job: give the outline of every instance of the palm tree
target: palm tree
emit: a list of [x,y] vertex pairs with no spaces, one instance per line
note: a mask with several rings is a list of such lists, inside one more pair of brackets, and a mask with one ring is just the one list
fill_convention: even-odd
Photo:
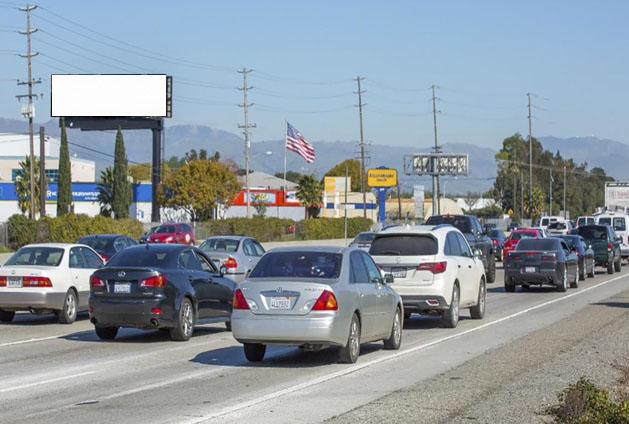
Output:
[[[27,155],[24,161],[19,163],[20,168],[21,168],[17,175],[14,183],[16,192],[18,199],[18,205],[22,213],[25,213],[30,210],[31,193],[30,190],[30,156]],[[40,212],[39,196],[40,198],[40,180],[39,171],[40,163],[39,159],[35,156],[33,167],[35,171],[34,176],[34,185],[35,213]],[[47,191],[47,183],[45,188]]]
[[296,195],[297,199],[306,207],[306,218],[315,217],[318,215],[322,199],[322,185],[313,174],[311,175],[302,175],[299,180]]
[[110,166],[101,172],[100,179],[98,186],[98,200],[100,204],[100,214],[107,217],[111,217],[113,213],[113,195],[114,177],[113,168]]

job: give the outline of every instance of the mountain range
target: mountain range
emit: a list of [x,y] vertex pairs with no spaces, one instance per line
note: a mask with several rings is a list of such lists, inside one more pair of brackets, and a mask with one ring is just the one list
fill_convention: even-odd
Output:
[[[621,142],[592,136],[563,138],[547,136],[538,138],[544,148],[553,152],[560,151],[563,157],[571,157],[578,163],[587,162],[589,167],[599,166],[605,169],[608,174],[619,180],[629,179],[629,145]],[[205,149],[211,155],[218,151],[222,159],[232,159],[244,168],[244,139],[236,134],[202,125],[174,125],[166,128],[164,136],[164,157],[182,156],[191,149]],[[469,154],[469,175],[455,180],[451,177],[445,177],[449,181],[445,188],[447,193],[464,193],[468,191],[484,191],[491,187],[496,174],[495,149],[460,143],[447,143],[442,146],[444,152]],[[287,152],[287,169],[305,173],[314,173],[320,177],[330,168],[344,159],[358,156],[358,146],[352,141],[323,141],[311,140],[316,150],[316,161],[308,165],[298,154]],[[71,154],[96,161],[98,173],[112,162],[115,137],[115,131],[84,131],[68,128]],[[268,140],[251,143],[251,169],[272,174],[283,171],[284,157],[284,140]],[[412,147],[372,144],[367,147],[368,167],[384,166],[397,168],[401,172],[403,168],[403,156],[415,153],[422,153],[431,151],[430,145]],[[124,131],[126,151],[130,162],[149,162],[151,157],[151,133],[147,130]],[[0,132],[28,132],[26,121],[0,118]],[[400,175],[402,191],[411,191],[413,184],[431,185],[428,177],[415,177]],[[47,133],[58,138],[60,133],[57,120],[51,120],[43,124]]]

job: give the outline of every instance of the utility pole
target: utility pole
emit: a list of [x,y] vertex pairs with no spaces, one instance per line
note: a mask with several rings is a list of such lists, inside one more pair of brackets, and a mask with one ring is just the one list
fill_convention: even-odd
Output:
[[521,214],[523,220],[524,215],[524,174],[521,169],[520,171],[520,175],[521,189]]
[[46,189],[45,164],[45,128],[41,125],[39,129],[40,143],[40,181],[40,217],[44,217],[46,213],[45,209]]
[[365,91],[361,89],[361,81],[365,79],[359,76],[353,81],[356,81],[358,89],[354,94],[358,94],[358,102],[360,126],[360,149],[361,171],[360,175],[361,181],[361,189],[363,196],[363,215],[366,219],[367,216],[366,209],[366,199],[365,174],[365,145],[363,127],[363,122],[362,109],[366,104],[362,104],[362,95]]
[[239,128],[244,129],[243,133],[245,138],[246,174],[246,202],[247,218],[251,218],[250,209],[250,149],[249,128],[256,128],[256,124],[249,124],[248,117],[248,107],[253,106],[253,103],[248,103],[247,94],[249,90],[254,88],[247,86],[247,74],[253,70],[244,68],[238,72],[243,74],[243,87],[238,89],[243,91],[244,97],[243,105],[238,105],[244,109],[244,125],[239,125]]
[[528,103],[528,115],[529,137],[529,216],[532,220],[532,192],[533,182],[532,184],[533,178],[533,160],[532,153],[533,155],[532,142],[532,126],[531,103],[531,93],[527,93]]
[[517,215],[517,185],[516,187],[517,181],[517,172],[515,168],[513,170],[513,209],[514,215],[518,216]]
[[565,220],[567,218],[566,207],[566,166],[564,166],[563,169],[563,216]]
[[[433,110],[434,132],[434,153],[440,153],[440,149],[438,145],[437,119],[437,115],[436,102],[435,89],[440,87],[433,84],[432,87],[432,100]],[[440,204],[439,191],[439,176],[436,174],[432,176],[433,178],[433,215],[437,215],[441,213]]]
[[29,120],[30,165],[29,170],[30,176],[29,187],[30,193],[29,197],[30,203],[30,218],[35,220],[35,201],[34,197],[35,189],[34,166],[34,137],[33,120],[34,114],[33,97],[38,97],[38,95],[33,93],[33,85],[41,82],[42,80],[34,81],[32,77],[32,63],[31,58],[38,55],[38,52],[32,52],[31,47],[31,34],[38,30],[30,27],[30,12],[37,8],[37,5],[28,5],[18,10],[26,12],[27,23],[27,27],[25,31],[19,31],[19,33],[27,36],[27,53],[19,56],[27,58],[28,70],[28,82],[18,82],[18,85],[28,85],[28,94],[15,96],[19,99],[24,97],[28,97],[28,110],[22,112],[22,116],[28,116]]
[[346,164],[345,171],[345,177],[344,198],[344,245],[347,245],[347,216],[348,186],[348,167]]
[[549,192],[549,216],[552,216],[552,212],[553,192],[553,187],[552,189],[553,184],[552,169],[549,170],[550,174],[550,178],[549,185],[550,183]]

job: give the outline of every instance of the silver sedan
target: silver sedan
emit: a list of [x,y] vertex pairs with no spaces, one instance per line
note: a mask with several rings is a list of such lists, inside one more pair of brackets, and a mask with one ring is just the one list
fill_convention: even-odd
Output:
[[275,249],[266,253],[234,294],[232,317],[232,331],[235,339],[244,344],[244,351],[249,362],[261,361],[264,357],[267,344],[293,345],[300,346],[307,350],[315,350],[338,345],[340,362],[353,363],[358,359],[361,343],[383,340],[385,349],[399,349],[402,336],[402,319],[404,312],[400,297],[388,284],[394,280],[390,274],[383,278],[377,266],[368,253],[356,248],[322,247],[296,247]]
[[209,256],[218,268],[223,268],[226,276],[237,282],[242,282],[264,254],[265,250],[258,241],[250,237],[242,236],[229,235],[225,236],[213,236],[205,240],[199,247],[203,251]]

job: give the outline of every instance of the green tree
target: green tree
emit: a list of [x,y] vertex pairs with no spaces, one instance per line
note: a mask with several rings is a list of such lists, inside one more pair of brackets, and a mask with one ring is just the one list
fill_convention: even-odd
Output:
[[58,184],[57,207],[57,216],[61,216],[71,212],[73,208],[72,206],[71,167],[65,121],[62,117],[60,152],[58,170]]
[[253,216],[264,217],[266,214],[267,210],[266,197],[264,193],[256,193],[252,195],[253,199],[253,206],[255,210],[255,215]]
[[112,189],[113,201],[112,208],[115,219],[129,218],[129,210],[132,200],[132,194],[131,185],[128,180],[127,160],[121,128],[119,126],[116,136],[114,156],[113,181],[113,191]]
[[346,166],[348,170],[348,175],[351,179],[351,186],[350,190],[353,192],[361,192],[361,181],[360,177],[361,171],[360,161],[356,159],[348,159],[336,165],[326,172],[324,176],[333,177],[345,177],[346,173]]
[[232,172],[228,165],[212,160],[194,160],[186,164],[180,169],[167,176],[164,180],[163,188],[160,194],[160,203],[166,206],[185,211],[192,221],[204,221],[212,218],[214,208],[219,204],[230,206],[241,187],[234,172]]
[[[152,169],[151,163],[145,162],[147,163],[136,164],[128,166],[128,174],[132,179],[134,183],[142,181],[151,181],[151,177]],[[162,180],[170,172],[170,168],[168,164],[164,162],[162,165]]]
[[312,175],[302,175],[298,183],[296,194],[297,198],[306,209],[306,218],[309,218],[318,216],[322,200],[323,188],[321,182],[317,180],[313,173]]
[[[26,155],[25,160],[19,163],[20,169],[14,183],[15,189],[18,199],[18,206],[23,214],[28,212],[30,209],[31,194],[30,185],[30,156]],[[39,172],[40,160],[35,158],[33,167],[35,171],[34,176],[34,184],[35,184],[33,197],[35,200],[35,213],[40,212],[40,204],[39,200],[40,192],[40,183]]]
[[111,217],[113,213],[113,198],[114,176],[113,168],[111,166],[102,171],[101,170],[100,180],[98,184],[98,199],[100,206],[100,215],[107,217]]

